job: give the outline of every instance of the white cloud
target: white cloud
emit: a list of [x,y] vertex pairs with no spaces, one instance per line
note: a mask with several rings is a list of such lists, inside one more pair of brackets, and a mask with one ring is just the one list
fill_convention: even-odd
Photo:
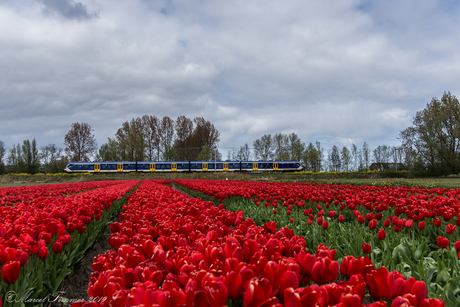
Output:
[[375,1],[371,3],[355,0],[323,2],[293,0],[288,3],[276,1],[148,1],[68,0],[61,2],[46,0],[7,1],[0,3],[0,64],[3,72],[0,76],[0,139],[9,146],[26,138],[36,138],[40,146],[50,143],[60,146],[72,122],[88,122],[93,128],[100,144],[113,135],[123,122],[142,115],[202,117],[213,122],[221,134],[221,147],[237,147],[252,142],[266,133],[297,133],[305,143],[319,139],[327,147],[348,145],[352,142],[396,145],[398,133],[410,124],[413,115],[434,96],[441,96],[443,91],[460,92],[460,57],[457,52],[459,34],[456,30],[458,4],[453,4],[447,9],[434,0],[422,2]]

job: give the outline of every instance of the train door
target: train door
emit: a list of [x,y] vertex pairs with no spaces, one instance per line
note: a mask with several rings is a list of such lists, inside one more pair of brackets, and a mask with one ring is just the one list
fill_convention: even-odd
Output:
[[150,165],[150,171],[153,172],[155,171],[155,165],[156,164],[152,163]]
[[117,164],[117,170],[118,172],[122,172],[123,170],[123,164],[119,163],[121,164]]
[[273,170],[278,170],[278,164],[276,161],[273,165]]
[[207,171],[208,169],[208,163],[203,163],[202,165],[202,169],[203,171]]
[[228,171],[228,163],[223,163],[223,169],[224,171]]
[[177,171],[177,163],[172,163],[171,166],[171,170],[173,171]]
[[258,163],[254,162],[256,163],[253,163],[253,170],[256,171],[258,170]]
[[94,167],[94,172],[100,172],[100,164],[95,164]]

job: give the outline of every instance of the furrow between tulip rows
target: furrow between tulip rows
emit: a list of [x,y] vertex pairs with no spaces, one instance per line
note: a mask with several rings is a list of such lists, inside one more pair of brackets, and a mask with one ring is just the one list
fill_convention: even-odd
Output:
[[[30,200],[26,200],[11,206],[0,207],[0,256],[1,272],[0,295],[1,301],[5,306],[16,305],[35,306],[37,301],[46,299],[48,295],[54,295],[63,279],[71,273],[73,268],[101,234],[107,226],[107,222],[112,220],[120,211],[123,204],[122,197],[133,189],[141,181],[119,181],[110,183],[80,184],[81,190],[86,190],[91,187],[90,191],[65,196],[53,196],[61,193],[51,191],[46,197],[42,195]],[[77,186],[71,185],[70,190],[78,192]],[[46,188],[52,190],[54,186],[50,185]]]
[[294,234],[293,230],[286,227],[277,228],[276,222],[268,222],[262,227],[256,225],[252,219],[245,219],[243,211],[233,212],[224,209],[224,205],[214,206],[212,202],[190,197],[154,181],[143,181],[139,188],[131,194],[119,217],[121,221],[110,225],[113,234],[109,238],[109,244],[116,249],[94,259],[88,293],[91,297],[104,299],[95,301],[74,303],[71,307],[88,306],[297,306],[363,306],[387,306],[387,301],[393,306],[445,306],[442,300],[426,299],[427,289],[425,283],[414,278],[407,278],[397,272],[390,272],[384,267],[377,269],[367,256],[358,257],[348,256],[343,258],[340,265],[336,258],[337,251],[322,244],[317,245],[314,253],[307,252],[305,239]]

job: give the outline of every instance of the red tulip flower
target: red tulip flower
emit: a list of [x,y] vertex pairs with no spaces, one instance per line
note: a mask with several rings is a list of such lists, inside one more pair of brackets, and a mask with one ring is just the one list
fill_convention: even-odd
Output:
[[344,222],[344,216],[343,215],[339,215],[339,219],[338,217],[339,222]]
[[326,230],[327,228],[328,230],[328,221],[323,221],[322,226],[322,228]]
[[455,232],[456,228],[457,227],[451,224],[448,224],[446,228],[446,232],[449,234],[453,234]]
[[17,280],[19,278],[20,270],[20,262],[18,261],[9,261],[2,266],[1,270],[1,274],[4,281],[9,284],[14,284]]
[[425,229],[425,223],[426,222],[423,221],[419,222],[418,227],[418,228],[422,230]]
[[449,245],[449,241],[448,239],[441,236],[440,235],[437,239],[437,244],[439,248],[443,249],[448,247]]
[[48,248],[45,246],[41,247],[40,247],[38,251],[38,257],[43,260],[47,258],[48,254]]
[[377,226],[377,220],[373,219],[372,219],[369,224],[369,228],[372,230],[376,228]]
[[433,222],[436,227],[440,227],[442,222],[441,221],[439,218],[435,218],[433,221]]
[[58,241],[55,241],[52,246],[52,249],[54,253],[58,254],[62,251],[63,247],[62,243]]
[[406,280],[402,274],[396,271],[389,273],[386,267],[382,267],[377,270],[370,272],[366,277],[369,288],[369,293],[374,300],[379,300],[383,299],[388,301],[404,294],[406,290]]
[[381,229],[377,234],[377,238],[380,240],[384,240],[386,236],[386,233],[384,229]]
[[371,245],[367,244],[369,243],[364,243],[362,246],[362,250],[364,254],[369,254],[371,251],[371,247],[372,249]]
[[389,227],[391,223],[390,219],[388,219],[384,221],[384,224],[383,222],[384,227]]

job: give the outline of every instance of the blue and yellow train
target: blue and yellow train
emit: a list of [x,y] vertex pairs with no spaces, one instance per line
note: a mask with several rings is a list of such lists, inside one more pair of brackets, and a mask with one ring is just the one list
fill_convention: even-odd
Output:
[[153,161],[140,162],[126,161],[120,162],[71,162],[66,165],[64,171],[69,173],[80,172],[108,173],[125,172],[223,172],[246,171],[250,172],[259,171],[299,171],[303,169],[299,161],[167,161],[163,162]]

